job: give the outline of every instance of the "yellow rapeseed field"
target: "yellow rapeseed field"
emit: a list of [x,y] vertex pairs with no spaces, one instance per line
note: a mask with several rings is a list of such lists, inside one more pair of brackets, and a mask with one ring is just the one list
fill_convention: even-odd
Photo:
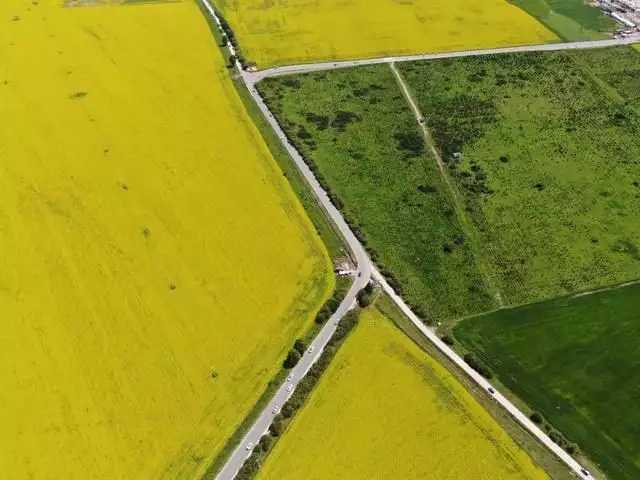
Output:
[[4,479],[105,479],[192,478],[220,448],[256,400],[295,337],[310,325],[311,317],[333,286],[327,254],[240,102],[203,17],[194,2],[102,7],[62,8],[60,0],[2,0],[0,8],[0,232],[0,477]]
[[286,433],[267,459],[260,475],[259,480],[369,479],[500,480],[544,479],[548,478],[499,426],[495,421],[443,367],[426,354],[377,311],[367,311],[362,316],[360,323],[338,353],[305,406],[294,419]]
[[214,0],[231,24],[248,60],[256,61],[259,67],[327,59],[344,59],[484,48],[523,44],[543,43],[558,40],[556,36],[531,16],[504,0],[366,0],[299,0],[277,1],[253,0]]
[[639,52],[640,52],[640,44],[636,44],[632,45],[633,48]]

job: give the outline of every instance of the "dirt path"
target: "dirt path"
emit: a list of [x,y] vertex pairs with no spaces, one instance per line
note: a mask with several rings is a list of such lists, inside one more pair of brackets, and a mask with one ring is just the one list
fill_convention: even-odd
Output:
[[389,65],[399,85],[406,100],[414,114],[423,134],[425,141],[437,163],[442,177],[448,189],[449,196],[453,202],[456,215],[466,238],[470,239],[471,248],[477,266],[485,282],[487,289],[494,298],[500,308],[504,306],[501,294],[493,278],[488,260],[482,253],[480,249],[480,242],[474,229],[471,220],[468,216],[458,192],[450,176],[447,168],[435,144],[427,127],[422,113],[405,80],[393,62],[392,61]]

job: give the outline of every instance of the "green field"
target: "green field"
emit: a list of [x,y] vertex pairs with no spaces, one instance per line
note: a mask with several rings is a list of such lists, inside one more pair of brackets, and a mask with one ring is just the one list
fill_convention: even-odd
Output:
[[591,5],[583,0],[510,0],[511,3],[519,7],[530,14],[563,39],[569,41],[594,40],[610,37],[617,27],[615,21],[606,15],[596,6]]
[[638,82],[627,75],[615,89],[609,75],[600,76],[600,62],[617,65],[627,64],[627,71],[639,68],[640,55],[631,48],[623,47],[598,51],[532,53],[474,57],[402,64],[400,68],[408,82],[414,89],[429,128],[478,232],[484,255],[488,257],[503,300],[512,305],[545,299],[635,279],[640,277],[640,127],[640,118],[632,103],[640,92]]
[[640,335],[640,284],[594,294],[563,298],[498,312],[464,321],[454,329],[455,336],[467,347],[475,352],[494,370],[504,384],[533,408],[539,411],[557,428],[573,441],[614,480],[640,479],[640,411],[637,407],[640,399],[640,384],[638,377],[640,358],[638,339]]
[[484,285],[467,238],[457,219],[449,194],[432,154],[425,152],[425,145],[416,121],[403,98],[393,75],[386,65],[350,70],[345,70],[268,79],[259,84],[259,89],[290,138],[310,163],[315,164],[342,206],[342,210],[384,271],[392,271],[398,281],[393,283],[415,307],[417,313],[434,320],[447,319],[484,311],[493,307],[493,300]]

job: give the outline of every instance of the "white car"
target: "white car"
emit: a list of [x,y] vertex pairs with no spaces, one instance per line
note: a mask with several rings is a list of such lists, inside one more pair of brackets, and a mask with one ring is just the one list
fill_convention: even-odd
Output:
[[294,376],[292,372],[287,378],[287,382],[291,382]]
[[252,444],[254,443],[250,442],[246,445],[246,450],[249,451],[251,451],[252,450],[254,445]]
[[312,353],[314,350],[314,346],[310,346],[308,350],[308,353]]
[[293,390],[294,386],[295,385],[291,384],[287,386],[287,392],[291,392]]
[[272,410],[273,415],[274,414],[278,414],[280,411],[281,410],[279,406],[277,405],[276,404]]

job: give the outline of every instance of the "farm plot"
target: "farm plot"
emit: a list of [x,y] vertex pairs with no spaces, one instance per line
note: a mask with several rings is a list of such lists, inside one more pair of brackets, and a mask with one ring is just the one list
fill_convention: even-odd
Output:
[[525,12],[503,0],[486,0],[480,3],[469,0],[411,0],[399,2],[384,0],[295,0],[283,2],[266,2],[262,0],[213,0],[231,25],[242,46],[247,59],[256,62],[259,67],[332,59],[346,59],[383,56],[393,54],[407,54],[484,48],[523,44],[533,44],[554,41],[557,37]]
[[[588,51],[517,54],[404,64],[400,68],[414,89],[431,132],[478,232],[484,253],[491,263],[503,299],[512,304],[534,301],[633,279],[640,277],[640,189],[640,120],[637,112],[624,100],[637,96],[637,82],[626,82],[627,91],[618,91],[592,68]],[[640,58],[633,50],[624,47],[606,50],[611,63],[625,61],[637,66]]]
[[58,0],[34,2],[12,0],[0,2],[0,111],[5,122],[0,130],[0,314],[3,322],[0,331],[0,470],[4,479],[70,478],[193,478],[222,445],[257,399],[293,340],[305,329],[333,286],[327,254],[239,101],[206,24],[194,2],[184,2],[125,7],[62,8]]
[[640,114],[640,55],[632,50],[620,49],[617,55],[612,55],[612,50],[608,49],[587,51],[574,52],[574,58],[596,82],[603,86],[610,97],[617,102],[627,104],[633,107],[638,114]]
[[547,477],[455,379],[438,363],[426,354],[376,310],[363,311],[359,324],[339,351],[304,407],[294,418],[283,438],[277,443],[258,476],[260,480],[327,479],[413,478],[447,480],[481,479],[488,480],[542,479]]
[[640,367],[637,338],[640,334],[640,284],[594,294],[553,300],[478,317],[461,322],[455,329],[455,335],[464,345],[478,354],[498,375],[502,382],[582,448],[604,471],[612,480],[640,479],[640,415],[637,408],[640,391],[637,372]]
[[539,20],[552,31],[562,38],[569,41],[592,40],[611,38],[617,27],[616,22],[605,14],[598,6],[582,0],[510,0],[512,4],[521,8]]
[[393,275],[394,288],[403,292],[419,314],[435,321],[488,310],[494,304],[477,269],[470,243],[457,219],[450,196],[432,155],[427,151],[416,121],[403,98],[393,75],[386,65],[267,79],[257,86],[294,143],[332,191],[335,202],[353,225],[353,229],[366,245],[384,273]]

